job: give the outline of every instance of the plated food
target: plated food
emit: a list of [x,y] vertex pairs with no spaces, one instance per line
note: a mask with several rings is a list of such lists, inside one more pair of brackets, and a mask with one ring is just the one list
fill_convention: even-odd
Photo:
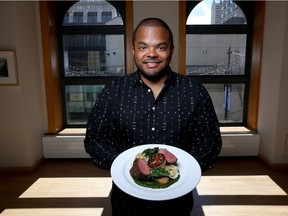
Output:
[[[113,162],[110,170],[112,179],[115,184],[122,190],[128,194],[135,197],[142,199],[149,200],[154,200],[156,201],[173,199],[184,195],[195,188],[199,182],[201,178],[201,170],[199,165],[195,158],[185,151],[176,147],[170,145],[160,144],[146,144],[133,147],[121,153]],[[176,165],[178,169],[180,175],[177,181],[168,187],[158,189],[146,187],[137,184],[130,174],[130,170],[133,163],[135,159],[137,154],[142,152],[146,149],[151,148],[159,147],[159,149],[166,149],[171,153],[177,158]]]
[[155,148],[148,148],[141,152],[136,155],[134,160],[132,166],[129,171],[132,178],[134,179],[135,183],[141,186],[157,189],[158,188],[165,188],[170,186],[179,180],[180,176],[179,170],[177,166],[177,157],[171,152],[165,148],[153,147]]

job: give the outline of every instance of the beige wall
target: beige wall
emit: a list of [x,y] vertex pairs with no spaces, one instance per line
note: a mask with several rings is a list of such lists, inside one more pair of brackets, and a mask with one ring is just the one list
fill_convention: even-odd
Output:
[[[134,20],[133,18],[134,25],[134,29],[136,26],[142,19],[150,17],[157,17],[162,19],[170,26],[172,33],[173,31],[173,36],[175,47],[176,48],[174,51],[173,57],[171,61],[171,66],[174,71],[178,71],[178,21],[179,23],[178,14],[178,1],[141,1],[137,0],[133,2],[133,10]],[[163,7],[163,4],[165,4],[165,7]]]
[[265,24],[264,39],[261,81],[259,119],[258,126],[261,139],[260,153],[266,157],[270,161],[274,163],[288,163],[288,151],[285,157],[285,139],[288,134],[288,95],[287,97],[288,89],[288,75],[287,77],[288,69],[288,50],[287,52],[288,44],[288,2],[284,1],[283,2],[279,1],[278,2],[266,1],[266,8]]
[[[0,20],[2,21],[0,39],[0,49],[15,49],[17,53],[17,57],[19,78],[19,86],[0,86],[0,167],[12,167],[31,166],[43,156],[41,138],[47,130],[47,115],[46,111],[42,61],[38,1],[24,2],[6,2],[0,1]],[[288,45],[288,2],[283,1],[275,2],[267,1],[267,12],[266,16],[262,70],[260,98],[259,121],[259,132],[261,135],[261,146],[260,153],[272,163],[288,163],[288,157],[284,156],[284,152],[285,148],[284,144],[285,138],[288,133],[288,101],[287,97],[288,87],[288,79],[287,75],[288,67],[287,55]],[[178,65],[178,1],[151,1],[147,2],[135,1],[133,6],[134,12],[134,26],[142,19],[149,16],[156,16],[165,20],[171,27],[174,33],[174,37],[176,49],[172,61],[172,68],[177,71]]]
[[40,69],[41,55],[39,52],[36,6],[39,3],[33,2],[4,2],[0,1],[0,8],[1,31],[0,38],[0,49],[9,50],[16,50],[19,79],[19,86],[0,86],[0,167],[21,166],[32,166],[38,159],[42,157],[42,150],[41,137],[44,133],[46,124],[43,106],[41,73]]

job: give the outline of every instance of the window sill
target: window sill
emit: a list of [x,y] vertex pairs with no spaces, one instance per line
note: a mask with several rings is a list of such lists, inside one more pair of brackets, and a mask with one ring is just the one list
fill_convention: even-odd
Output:
[[[44,158],[87,158],[91,157],[85,152],[83,141],[85,136],[86,128],[67,128],[55,135],[44,135],[42,139]],[[221,127],[221,132],[223,145],[221,151],[220,156],[258,156],[259,153],[260,135],[244,127]]]
[[245,127],[241,126],[236,126],[238,127],[234,126],[236,127],[232,126],[234,127],[220,127],[221,134],[245,134],[254,133],[253,131]]
[[[254,132],[245,127],[239,126],[237,127],[222,127],[220,128],[221,134],[243,134],[252,133]],[[71,135],[85,135],[86,129],[84,128],[66,128],[64,129],[58,133],[58,135],[62,135],[66,136]]]

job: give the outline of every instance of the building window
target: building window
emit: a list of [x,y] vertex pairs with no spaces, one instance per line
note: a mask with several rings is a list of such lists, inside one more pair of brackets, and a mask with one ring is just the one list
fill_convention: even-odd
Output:
[[102,23],[105,23],[112,19],[112,12],[110,11],[103,11],[101,15],[102,20],[101,18]]
[[83,0],[73,4],[66,11],[59,25],[60,51],[60,82],[62,94],[62,105],[63,121],[64,127],[85,127],[87,119],[96,100],[98,95],[106,83],[120,76],[124,76],[126,71],[125,58],[125,20],[121,14],[125,14],[125,2],[119,2],[115,5],[111,2],[102,0],[88,1]]
[[[250,8],[235,7],[236,3],[228,0],[217,1],[213,0],[204,0],[197,4],[187,0],[186,40],[186,74],[202,82],[209,92],[212,98],[219,121],[222,126],[229,125],[246,125],[247,119],[250,68],[251,60],[251,42],[252,38],[251,33],[252,20],[247,19],[253,16],[245,17],[243,9],[246,13]],[[200,11],[206,11],[205,17]]]
[[73,18],[73,23],[75,24],[79,24],[83,23],[83,12],[75,12],[75,14],[74,12],[72,16]]
[[87,15],[87,23],[92,24],[96,24],[97,22],[97,12],[88,12]]

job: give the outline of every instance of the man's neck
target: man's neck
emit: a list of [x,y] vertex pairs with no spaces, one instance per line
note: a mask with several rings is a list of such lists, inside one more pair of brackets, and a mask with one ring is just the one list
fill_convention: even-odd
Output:
[[153,92],[154,98],[156,99],[164,86],[164,84],[168,76],[169,75],[166,75],[161,78],[162,79],[156,80],[150,80],[142,76],[141,77],[142,81],[149,87],[150,87]]

